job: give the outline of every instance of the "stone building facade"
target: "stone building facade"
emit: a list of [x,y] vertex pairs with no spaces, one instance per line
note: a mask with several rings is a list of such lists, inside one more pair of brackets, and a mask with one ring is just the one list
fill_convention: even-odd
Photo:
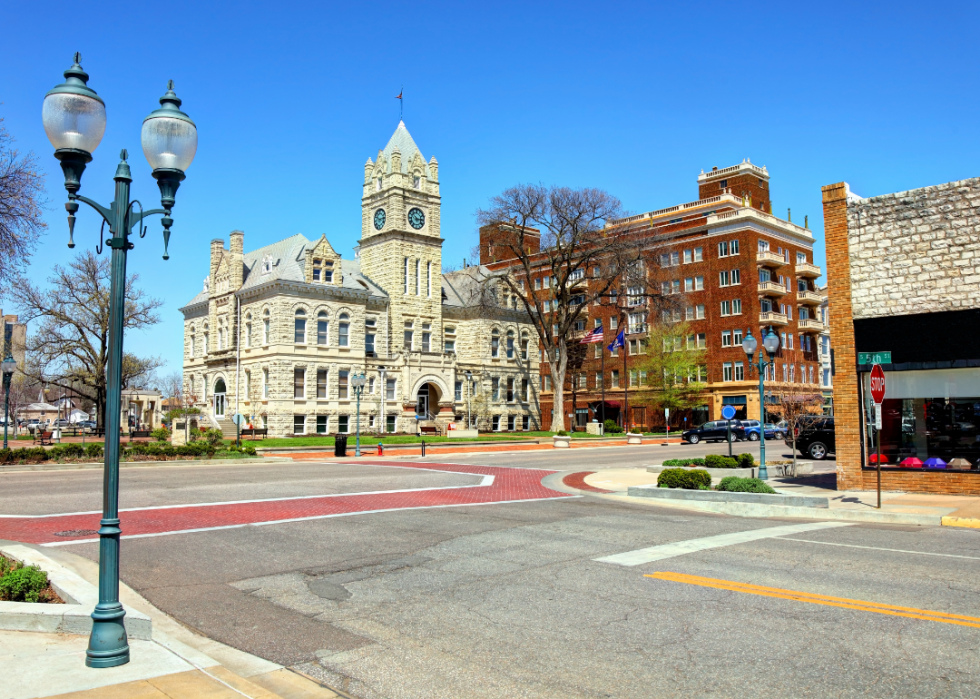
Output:
[[539,428],[537,352],[529,351],[530,330],[526,316],[514,309],[487,307],[480,292],[485,269],[477,266],[442,275],[439,165],[434,157],[426,161],[402,122],[384,148],[364,165],[361,238],[352,259],[344,259],[324,236],[312,241],[299,234],[246,253],[243,231],[232,231],[227,249],[220,238],[211,242],[210,267],[202,289],[184,308],[184,378],[186,395],[227,431],[236,410],[256,427],[267,427],[270,436],[354,432],[358,408],[351,378],[362,373],[367,382],[360,400],[361,431],[415,433],[421,424],[445,430],[450,423],[491,429],[520,431]]
[[[823,187],[832,345],[834,352],[834,400],[839,488],[872,489],[876,487],[877,438],[881,440],[883,489],[928,492],[980,493],[980,242],[980,177],[866,199],[855,195],[844,182]],[[870,364],[860,364],[860,353],[878,353],[887,380],[880,433],[874,430],[869,385]]]

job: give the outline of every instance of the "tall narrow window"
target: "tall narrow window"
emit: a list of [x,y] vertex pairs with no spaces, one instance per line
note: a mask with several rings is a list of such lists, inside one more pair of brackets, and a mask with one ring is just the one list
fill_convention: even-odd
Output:
[[317,369],[317,398],[320,399],[327,398],[327,369]]
[[416,259],[415,264],[415,295],[419,296],[421,293],[421,263],[419,259]]
[[529,339],[527,331],[522,331],[521,336],[521,360],[528,361],[529,345]]
[[346,313],[342,313],[339,317],[338,321],[338,345],[341,347],[349,347],[349,317]]
[[266,309],[263,314],[263,337],[262,339],[263,345],[268,345],[270,340],[270,324],[269,311],[270,310]]
[[422,352],[430,352],[431,336],[431,324],[426,323],[422,325]]
[[190,333],[189,358],[195,358],[195,350],[196,338],[194,326],[191,326]]
[[269,398],[269,374],[268,369],[262,369],[262,394],[263,398]]
[[426,276],[427,284],[427,296],[430,297],[432,296],[432,261],[427,262],[427,272]]
[[396,396],[396,379],[390,378],[386,378],[385,397],[386,400],[395,400]]
[[349,399],[349,385],[348,381],[350,370],[340,370],[338,373],[338,399]]
[[409,258],[404,256],[404,293],[407,294],[409,293]]
[[312,281],[321,281],[321,260],[315,259],[313,260]]
[[497,401],[500,399],[500,388],[499,381],[500,381],[498,377],[492,377],[491,382],[492,396],[492,400]]
[[444,352],[455,352],[455,344],[456,338],[455,327],[444,327]]
[[301,399],[305,398],[305,368],[294,368],[294,399]]
[[506,339],[506,351],[508,360],[514,358],[514,332],[508,329]]
[[250,313],[246,315],[245,332],[245,340],[244,344],[246,348],[251,348],[252,324],[252,318]]
[[297,344],[305,344],[306,334],[306,315],[304,310],[300,309],[296,311],[294,326],[294,342]]
[[515,382],[514,378],[508,378],[506,385],[506,398],[507,402],[514,402],[515,398]]
[[404,349],[410,351],[413,349],[414,332],[414,321],[407,321],[404,325]]
[[493,328],[491,335],[491,358],[499,358],[499,342],[500,344],[499,330]]
[[318,313],[317,322],[317,345],[328,345],[328,339],[329,323],[326,311],[322,311]]
[[376,319],[372,318],[365,318],[365,352],[367,356],[374,356],[375,350],[376,324]]

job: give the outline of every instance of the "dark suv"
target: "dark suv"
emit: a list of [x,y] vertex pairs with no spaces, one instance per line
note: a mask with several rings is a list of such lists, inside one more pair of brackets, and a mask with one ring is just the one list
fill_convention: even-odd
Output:
[[[726,441],[728,437],[728,421],[721,420],[707,422],[699,426],[683,432],[682,437],[691,444],[696,444],[701,441]],[[746,438],[744,425],[738,420],[731,420],[731,441],[740,441]]]
[[[835,442],[834,417],[816,416],[802,420],[796,429],[796,448],[804,455],[816,460],[822,460],[830,453],[835,452]],[[787,435],[785,442],[789,447],[793,448],[793,439],[791,435]]]

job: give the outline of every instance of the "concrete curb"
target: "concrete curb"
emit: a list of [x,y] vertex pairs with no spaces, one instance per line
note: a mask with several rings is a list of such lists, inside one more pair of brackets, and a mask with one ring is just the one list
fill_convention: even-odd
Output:
[[[22,545],[13,545],[0,548],[1,553],[26,565],[35,565],[47,573],[50,584],[66,604],[29,603],[0,601],[0,630],[89,635],[92,627],[91,615],[99,599],[98,588],[53,560],[42,552]],[[124,621],[127,633],[133,639],[152,640],[152,622],[148,616],[136,610],[128,609]]]
[[812,508],[824,510],[829,508],[829,501],[827,497],[758,493],[709,491],[667,488],[661,488],[654,485],[629,487],[627,493],[628,497],[640,497],[687,501],[729,503],[742,503],[769,506],[798,507]]
[[[130,468],[137,467],[150,467],[162,465],[172,466],[174,465],[187,466],[240,464],[275,463],[294,463],[293,459],[287,458],[261,457],[253,458],[231,459],[210,459],[198,460],[190,459],[156,460],[133,462],[120,462],[120,467]],[[104,462],[92,463],[51,463],[44,462],[37,464],[9,464],[0,466],[0,473],[75,470],[100,469],[104,467]]]
[[943,526],[980,529],[980,519],[974,518],[965,518],[950,516],[944,516],[941,521]]

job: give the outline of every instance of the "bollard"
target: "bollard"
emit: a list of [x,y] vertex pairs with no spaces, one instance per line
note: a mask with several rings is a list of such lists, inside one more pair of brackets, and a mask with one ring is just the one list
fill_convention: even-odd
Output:
[[425,457],[425,445],[424,438],[421,443],[421,456],[424,457]]

